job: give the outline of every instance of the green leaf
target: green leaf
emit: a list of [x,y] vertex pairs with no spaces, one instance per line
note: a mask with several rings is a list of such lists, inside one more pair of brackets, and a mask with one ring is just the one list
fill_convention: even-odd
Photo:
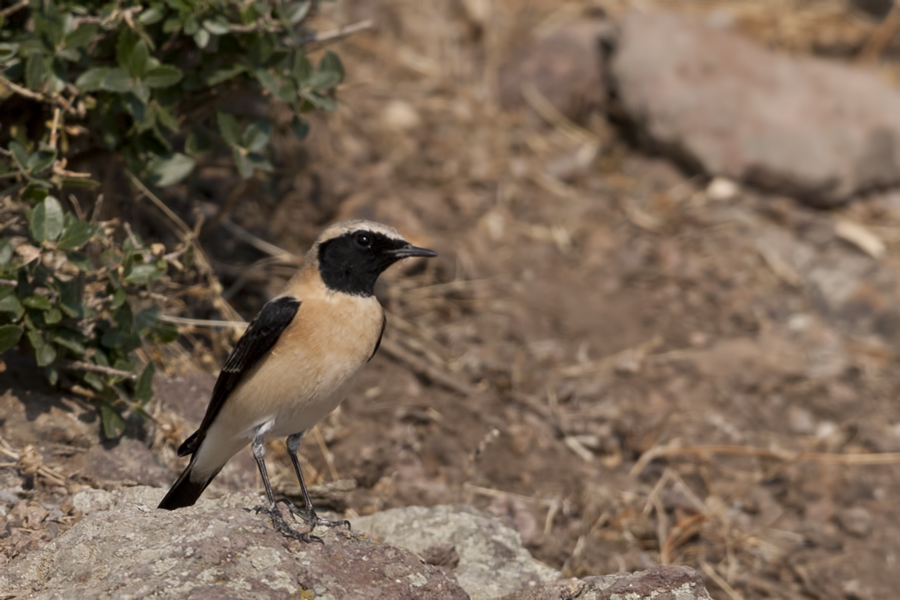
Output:
[[175,153],[167,157],[158,157],[151,161],[148,166],[148,170],[152,176],[152,182],[159,187],[166,187],[179,182],[189,175],[195,166],[195,160],[187,155],[180,153]]
[[307,15],[311,7],[311,2],[307,1],[299,2],[292,5],[287,9],[286,14],[289,23],[295,25],[302,21]]
[[124,433],[126,428],[126,424],[120,414],[108,404],[101,405],[101,418],[104,436],[109,440],[114,440],[120,438]]
[[257,69],[253,71],[253,75],[262,86],[274,96],[279,97],[282,91],[282,83],[266,69]]
[[153,306],[138,312],[134,316],[134,330],[143,335],[158,321],[161,314],[161,308],[158,306]]
[[344,70],[340,60],[336,54],[328,50],[321,60],[319,66],[318,71],[308,80],[307,84],[315,90],[322,91],[327,90],[339,84],[342,80],[344,76]]
[[211,142],[206,134],[200,129],[189,134],[185,142],[185,151],[190,154],[195,155],[202,154],[211,150],[212,146]]
[[60,181],[60,187],[72,187],[92,189],[100,185],[99,181],[85,178],[73,178],[63,177]]
[[216,16],[203,21],[203,26],[209,33],[217,35],[223,35],[230,32],[230,26],[228,20],[221,16]]
[[129,65],[131,55],[136,45],[140,41],[137,33],[130,28],[126,27],[119,28],[120,33],[117,39],[116,50],[116,59],[119,65],[123,69],[127,69]]
[[[11,61],[18,55],[19,45],[14,43],[0,43],[0,64],[5,64]],[[2,28],[2,23],[0,23],[0,28]]]
[[125,304],[127,297],[124,288],[118,288],[113,295],[111,303],[111,308],[116,309]]
[[26,165],[30,173],[38,175],[51,166],[56,159],[57,153],[55,149],[53,150],[41,150],[31,155],[28,159]]
[[246,67],[240,64],[236,64],[229,67],[214,70],[205,77],[205,83],[209,86],[215,86],[237,75],[246,71]]
[[29,160],[29,156],[22,145],[17,142],[13,141],[9,144],[9,149],[14,159],[21,170],[27,170],[26,166]]
[[169,343],[175,341],[178,337],[178,330],[175,324],[165,321],[159,321],[154,326],[148,335],[149,338],[160,343]]
[[58,243],[58,248],[62,250],[76,250],[88,242],[94,235],[97,231],[97,226],[92,223],[81,221],[75,221],[66,227]]
[[140,284],[145,284],[162,275],[165,271],[160,269],[153,263],[135,265],[124,279],[127,283]]
[[141,78],[146,71],[149,54],[149,50],[146,43],[140,39],[133,47],[128,58],[127,67],[130,74],[136,78]]
[[9,295],[0,299],[0,312],[10,313],[14,313],[14,319],[18,320],[24,313],[24,309],[18,299],[15,295]]
[[272,165],[269,160],[265,157],[257,153],[249,153],[247,157],[253,166],[253,168],[266,172],[271,172],[274,170]]
[[252,152],[257,152],[261,150],[268,144],[271,133],[271,127],[269,122],[265,121],[260,121],[247,127],[242,136],[242,146],[248,149]]
[[138,22],[144,25],[151,25],[160,21],[164,16],[164,12],[162,8],[158,6],[154,6],[146,10],[142,11],[138,17]]
[[106,73],[101,83],[101,88],[105,90],[122,93],[130,91],[134,85],[134,81],[129,74],[124,68],[112,68]]
[[0,326],[0,354],[4,353],[17,345],[23,333],[23,327],[16,325],[8,324]]
[[11,259],[13,255],[13,251],[12,247],[10,243],[7,239],[0,239],[0,266],[8,264]]
[[311,63],[303,50],[298,49],[294,51],[293,59],[292,74],[300,85],[305,85],[313,73],[313,67]]
[[247,155],[241,152],[239,148],[235,148],[233,153],[236,165],[242,178],[246,179],[251,178],[254,172],[254,168],[252,163]]
[[56,360],[57,354],[56,350],[52,344],[45,340],[39,331],[33,329],[28,331],[27,336],[31,344],[35,351],[36,362],[39,367],[44,367],[52,363]]
[[153,398],[152,379],[155,373],[155,365],[151,362],[146,365],[142,371],[136,382],[134,396],[142,405],[148,402]]
[[47,79],[47,66],[43,55],[37,52],[33,52],[27,58],[25,72],[25,79],[27,87],[35,91],[41,92]]
[[195,17],[189,16],[184,22],[183,28],[186,35],[192,36],[196,34],[200,29],[200,24]]
[[231,114],[219,112],[217,114],[217,118],[220,132],[226,143],[232,146],[236,146],[239,145],[241,134],[239,125],[235,117]]
[[161,65],[149,70],[144,77],[144,81],[150,88],[165,88],[174,85],[182,80],[183,74],[181,70],[174,66],[168,65]]
[[322,109],[328,111],[332,111],[336,110],[336,104],[334,100],[320,94],[304,92],[302,95],[313,107]]
[[127,334],[119,329],[111,329],[106,330],[101,337],[100,342],[104,347],[113,349],[122,346],[127,340]]
[[47,240],[53,241],[57,239],[62,231],[64,223],[64,216],[62,208],[58,200],[52,196],[47,196],[32,212],[30,226],[30,231],[33,238],[40,242]]
[[87,45],[94,37],[99,29],[96,24],[83,24],[74,31],[68,34],[65,39],[65,47],[72,49],[80,48]]
[[45,323],[52,325],[59,323],[62,319],[62,313],[59,308],[54,307],[48,310],[44,316]]
[[75,86],[84,91],[89,92],[103,89],[103,82],[109,73],[110,69],[106,67],[96,67],[88,70],[81,74],[75,82]]
[[157,121],[172,132],[176,134],[179,130],[179,121],[168,109],[156,103],[153,104],[153,105]]
[[25,307],[42,310],[48,310],[52,308],[52,305],[50,301],[47,297],[39,295],[32,295],[23,299],[22,303]]
[[87,273],[93,272],[93,265],[86,255],[79,252],[70,252],[68,254],[68,261],[77,267],[81,271]]
[[59,374],[57,366],[52,364],[45,367],[45,373],[49,382],[51,386],[57,385],[59,378]]
[[[137,81],[130,91],[140,102],[141,107],[140,114],[135,113],[135,118],[139,121],[144,121],[147,115],[153,115],[146,110],[146,104],[149,100],[150,96],[150,88],[145,81]],[[151,125],[146,125],[148,126],[141,129],[142,131]]]
[[71,351],[80,357],[86,354],[86,348],[84,344],[84,336],[77,332],[65,328],[54,333],[52,337],[53,342]]
[[49,44],[49,49],[54,49],[63,39],[64,32],[63,23],[63,14],[59,11],[54,11],[49,10],[45,11],[34,12],[34,32],[44,37]]
[[205,29],[199,29],[194,35],[194,40],[197,46],[202,49],[206,47],[210,40],[211,36],[209,32]]
[[[103,391],[106,386],[102,379],[95,373],[91,372],[87,372],[82,375],[82,379],[93,387],[96,391]],[[107,365],[100,365],[103,366],[109,366]]]

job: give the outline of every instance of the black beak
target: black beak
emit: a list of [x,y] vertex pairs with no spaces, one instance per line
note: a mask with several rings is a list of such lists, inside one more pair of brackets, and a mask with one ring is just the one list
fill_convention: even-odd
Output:
[[410,257],[436,257],[437,253],[429,249],[408,245],[395,250],[391,250],[390,252],[396,259],[400,259]]

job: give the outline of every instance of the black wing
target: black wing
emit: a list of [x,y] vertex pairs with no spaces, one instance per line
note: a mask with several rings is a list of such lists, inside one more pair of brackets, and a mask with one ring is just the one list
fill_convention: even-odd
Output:
[[297,298],[288,296],[275,299],[266,304],[241,337],[224,364],[216,382],[210,402],[203,420],[198,430],[187,439],[178,449],[178,456],[184,456],[194,453],[203,440],[205,433],[231,393],[237,386],[243,377],[276,342],[282,333],[295,317],[301,303]]
[[386,315],[383,314],[383,318],[381,330],[378,339],[372,352],[368,360],[370,362],[380,347],[385,329],[386,325]]

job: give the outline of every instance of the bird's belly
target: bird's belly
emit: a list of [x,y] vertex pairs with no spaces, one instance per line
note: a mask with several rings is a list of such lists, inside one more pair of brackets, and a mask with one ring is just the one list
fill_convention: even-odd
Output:
[[345,385],[371,356],[380,335],[383,316],[382,309],[374,298],[365,299],[304,301],[293,325],[284,332],[270,352],[232,393],[218,418],[227,423],[226,429],[238,437],[252,438],[262,426],[268,437],[282,437],[308,430],[335,408],[343,398]]

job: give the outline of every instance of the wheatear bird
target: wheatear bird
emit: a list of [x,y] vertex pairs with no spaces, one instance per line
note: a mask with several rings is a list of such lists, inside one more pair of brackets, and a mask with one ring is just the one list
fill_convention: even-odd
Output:
[[193,505],[227,461],[250,442],[267,495],[269,511],[278,526],[280,516],[264,463],[264,440],[287,436],[286,445],[301,487],[306,509],[304,516],[314,528],[318,524],[334,524],[317,518],[304,481],[297,455],[302,435],[334,409],[342,401],[341,388],[377,352],[385,326],[384,311],[374,295],[374,286],[379,275],[395,262],[408,257],[435,257],[436,252],[412,245],[391,227],[363,220],[338,222],[325,230],[307,253],[296,275],[290,280],[282,293],[265,305],[237,343],[218,376],[202,425],[178,448],[178,456],[192,455],[190,462],[158,506],[170,510]]

